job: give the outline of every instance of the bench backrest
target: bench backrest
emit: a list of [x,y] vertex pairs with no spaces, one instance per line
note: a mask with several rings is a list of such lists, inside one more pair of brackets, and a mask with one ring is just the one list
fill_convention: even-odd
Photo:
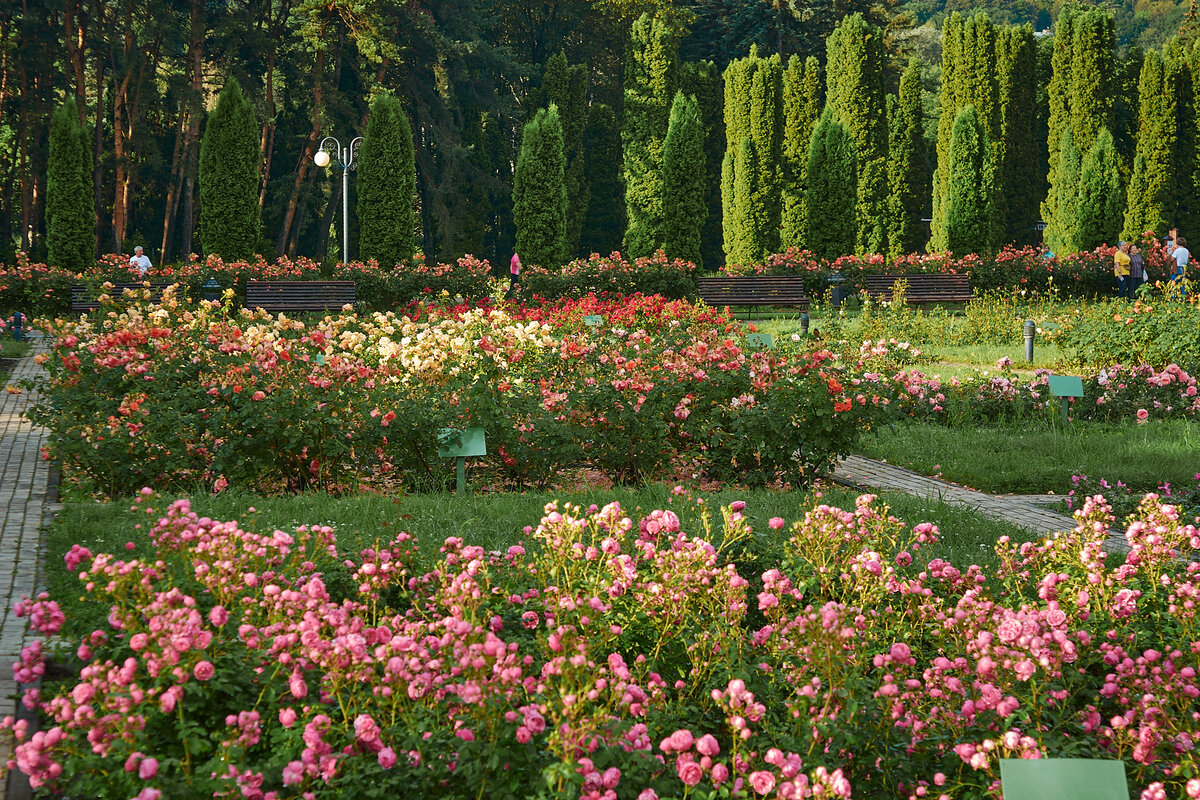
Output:
[[920,273],[903,275],[866,275],[867,292],[874,296],[892,296],[895,282],[903,280],[908,285],[905,294],[906,298],[933,300],[941,298],[952,300],[970,299],[971,293],[968,275],[935,273],[931,274]]
[[783,303],[808,301],[804,291],[802,279],[796,276],[723,276],[698,279],[699,294],[709,305],[718,305],[735,301],[761,300],[765,306],[775,302]]
[[123,298],[126,289],[137,291],[149,288],[152,302],[160,302],[163,290],[174,284],[168,283],[130,283],[111,283],[111,289],[105,290],[100,285],[76,284],[71,284],[71,311],[88,311],[97,310],[100,306],[96,298],[101,294],[106,294],[114,298]]
[[354,305],[356,301],[356,283],[352,281],[249,281],[247,285],[246,304],[248,308],[269,311],[309,311],[338,310],[347,305]]

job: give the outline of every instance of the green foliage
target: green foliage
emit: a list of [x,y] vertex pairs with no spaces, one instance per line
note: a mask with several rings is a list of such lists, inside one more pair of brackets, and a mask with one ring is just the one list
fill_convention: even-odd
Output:
[[1080,181],[1081,161],[1078,151],[1075,146],[1073,134],[1069,126],[1064,132],[1059,153],[1059,161],[1057,173],[1057,181],[1052,190],[1055,194],[1055,223],[1047,227],[1044,234],[1046,243],[1055,253],[1064,254],[1078,252],[1074,239],[1078,215],[1078,189]]
[[235,78],[231,78],[219,95],[215,110],[209,115],[201,142],[199,166],[200,204],[200,238],[205,254],[218,254],[228,260],[252,258],[257,247],[260,233],[258,196],[258,178],[260,134],[251,101],[242,94],[240,85]]
[[809,248],[816,257],[831,260],[854,251],[857,230],[853,211],[858,200],[856,154],[854,141],[845,125],[836,119],[832,110],[826,107],[814,130],[809,150],[808,169],[807,205],[809,210],[807,240]]
[[1200,370],[1200,307],[1183,302],[1161,300],[1152,306],[1142,306],[1131,313],[1127,302],[1099,302],[1083,306],[1077,313],[1067,320],[1055,337],[1055,342],[1070,354],[1072,363],[1101,366],[1122,365],[1147,365],[1161,370],[1173,363],[1194,374]]
[[1038,124],[1037,84],[1038,78],[1037,48],[1031,25],[1001,29],[996,44],[1001,133],[993,143],[1000,148],[997,153],[1000,194],[998,229],[1001,241],[1022,245],[1031,243],[1035,237],[1034,225],[1039,219],[1045,172],[1040,169],[1037,138]]
[[722,263],[724,259],[722,224],[721,167],[725,146],[724,115],[724,93],[722,76],[713,61],[686,62],[680,72],[680,88],[687,94],[695,97],[704,130],[704,149],[706,170],[705,187],[705,200],[706,218],[702,234],[701,255],[702,261],[712,267]]
[[988,250],[991,234],[993,189],[989,175],[991,157],[989,139],[973,105],[967,105],[958,110],[954,124],[950,160],[948,165],[949,179],[946,215],[947,247],[958,256]]
[[372,105],[363,141],[359,150],[357,206],[360,258],[364,261],[374,259],[386,270],[412,257],[414,250],[414,224],[413,201],[415,190],[414,153],[411,126],[399,100],[388,94],[380,94]]
[[586,183],[589,191],[589,202],[580,238],[580,250],[587,253],[608,254],[620,249],[625,221],[625,205],[620,170],[622,156],[619,125],[611,108],[603,104],[595,104],[589,112],[585,136]]
[[1079,196],[1074,244],[1080,250],[1091,250],[1102,244],[1114,244],[1119,238],[1121,229],[1123,201],[1120,178],[1112,135],[1107,129],[1103,129],[1081,165]]
[[889,113],[889,169],[888,244],[891,257],[918,251],[924,242],[925,232],[922,220],[927,187],[926,150],[923,128],[919,61],[913,58],[901,77],[898,97],[889,97],[889,106],[894,106],[894,113]]
[[888,198],[886,87],[885,69],[886,55],[882,31],[857,13],[846,17],[827,40],[827,106],[850,133],[854,141],[857,167],[856,248],[859,253],[886,252],[886,211]]
[[624,74],[624,104],[622,128],[623,157],[627,226],[624,238],[624,251],[631,257],[649,256],[661,245],[663,213],[662,204],[663,145],[667,131],[670,109],[677,83],[677,49],[676,34],[663,20],[644,14],[634,23]]
[[780,243],[781,248],[795,247],[804,248],[807,228],[806,191],[808,153],[813,131],[822,109],[819,63],[814,55],[803,62],[793,54],[783,75],[784,132],[783,141],[783,188]]
[[547,60],[541,88],[541,103],[547,106],[552,104],[557,106],[563,129],[563,144],[565,164],[564,177],[568,200],[566,224],[566,248],[569,255],[578,252],[585,211],[589,203],[589,186],[584,180],[585,160],[584,137],[588,115],[587,98],[588,79],[586,64],[568,65],[565,53],[561,51]]
[[47,164],[46,197],[47,261],[52,266],[81,272],[94,264],[94,215],[91,186],[91,161],[84,128],[78,122],[79,111],[74,99],[61,104],[55,109],[50,122],[49,149]]
[[564,163],[562,129],[556,106],[536,112],[523,130],[521,148],[515,171],[513,195],[513,214],[516,227],[516,249],[525,264],[553,268],[565,262],[565,233],[567,201],[564,182]]
[[663,249],[668,257],[689,261],[703,268],[701,249],[703,228],[707,215],[705,204],[707,174],[704,149],[704,130],[695,98],[684,94],[682,90],[677,93],[672,106],[667,136],[664,145],[663,192]]

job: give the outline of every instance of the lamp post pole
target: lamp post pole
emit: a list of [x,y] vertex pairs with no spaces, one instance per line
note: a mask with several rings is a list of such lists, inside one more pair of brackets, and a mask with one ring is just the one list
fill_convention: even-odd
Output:
[[320,167],[329,166],[331,153],[336,156],[343,173],[342,199],[343,207],[343,228],[342,261],[347,264],[349,260],[348,230],[349,232],[348,174],[354,165],[358,147],[363,140],[362,137],[355,137],[348,146],[343,148],[338,139],[329,135],[322,140],[318,150],[314,155],[314,162]]

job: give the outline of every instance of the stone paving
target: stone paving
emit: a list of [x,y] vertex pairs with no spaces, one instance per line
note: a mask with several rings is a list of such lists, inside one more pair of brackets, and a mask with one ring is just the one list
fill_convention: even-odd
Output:
[[[0,621],[0,716],[15,713],[18,688],[12,677],[11,664],[18,660],[20,652],[25,643],[25,620],[14,615],[12,608],[24,595],[33,596],[41,589],[40,559],[41,543],[40,531],[45,513],[50,464],[41,458],[41,449],[48,433],[45,429],[33,426],[21,413],[36,401],[36,394],[26,391],[11,394],[7,389],[23,379],[42,373],[42,369],[34,360],[34,355],[47,349],[43,339],[34,339],[31,351],[3,381],[8,386],[0,395],[0,556],[0,597],[3,601]],[[0,800],[25,796],[17,787],[6,793],[4,782],[0,780]],[[0,745],[0,766],[8,757],[7,741]]]
[[[903,468],[858,456],[849,456],[841,460],[833,476],[836,482],[864,489],[897,491],[941,502],[972,507],[986,516],[1003,520],[1023,528],[1045,534],[1074,529],[1076,523],[1072,517],[1044,508],[1044,504],[1057,502],[1061,497],[1042,495],[992,495],[921,475]],[[1111,530],[1105,548],[1112,553],[1126,553],[1128,548],[1121,531]]]

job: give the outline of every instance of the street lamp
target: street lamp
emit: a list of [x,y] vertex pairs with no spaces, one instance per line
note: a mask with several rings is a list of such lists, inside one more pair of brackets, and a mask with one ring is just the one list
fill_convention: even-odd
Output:
[[335,137],[327,136],[322,141],[318,150],[314,155],[313,160],[316,165],[323,168],[329,166],[331,159],[331,152],[338,157],[338,164],[343,170],[342,200],[343,204],[343,233],[342,262],[349,263],[349,257],[348,232],[349,234],[348,173],[353,167],[358,148],[363,139],[359,137],[354,138],[347,147],[343,148],[340,143]]

